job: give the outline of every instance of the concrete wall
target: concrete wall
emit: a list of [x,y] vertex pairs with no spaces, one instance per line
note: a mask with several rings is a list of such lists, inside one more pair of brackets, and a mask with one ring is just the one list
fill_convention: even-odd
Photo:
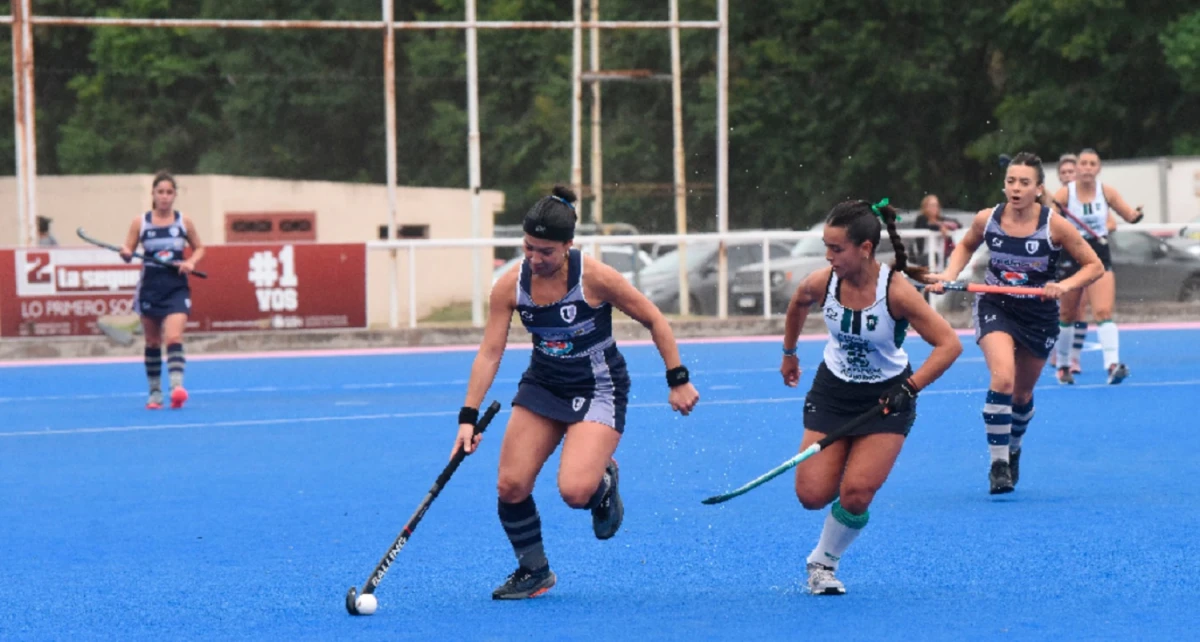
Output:
[[[224,243],[226,212],[313,211],[317,213],[317,242],[364,242],[378,239],[378,227],[388,222],[388,199],[384,185],[252,178],[215,175],[179,175],[176,208],[192,218],[203,242],[213,244]],[[37,179],[38,213],[53,218],[52,233],[64,247],[80,243],[74,231],[82,225],[92,236],[120,244],[132,220],[150,208],[151,175],[99,175],[95,176],[42,176]],[[467,189],[398,187],[397,191],[397,224],[428,225],[431,238],[468,238],[471,234],[471,197]],[[471,251],[467,249],[422,250],[418,255],[417,317],[456,301],[470,301],[472,288]],[[376,251],[368,257],[368,322],[373,326],[387,325],[389,314],[389,253]],[[15,178],[4,177],[0,179],[0,248],[19,245]],[[492,237],[494,214],[504,207],[503,192],[483,191],[481,236]],[[407,319],[407,257],[399,253],[400,312],[402,323]],[[493,251],[484,249],[481,269],[484,286],[491,285]]]

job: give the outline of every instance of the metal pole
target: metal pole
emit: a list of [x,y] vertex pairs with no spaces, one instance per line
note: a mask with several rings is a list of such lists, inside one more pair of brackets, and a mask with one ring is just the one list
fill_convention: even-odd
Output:
[[[62,26],[73,27],[122,26],[146,28],[191,29],[205,28],[210,29],[328,29],[351,30],[380,30],[384,26],[382,21],[275,20],[172,19],[119,18],[63,16],[33,16],[32,21],[35,26]],[[423,30],[428,31],[473,28],[495,30],[569,30],[581,28],[618,29],[641,29],[660,30],[674,26],[666,21],[547,21],[479,21],[470,23],[462,21],[398,21],[393,24],[396,30]],[[717,21],[681,21],[678,26],[689,29],[719,29]],[[0,16],[0,24],[6,24],[12,21],[8,16]]]
[[[597,228],[596,234],[600,234],[600,227],[603,222],[603,196],[602,145],[601,81],[597,78],[591,82],[591,94],[592,98],[591,111],[591,176],[593,203],[592,219]],[[590,67],[592,72],[599,72],[601,68],[600,47],[600,30],[593,27],[590,33]],[[590,0],[591,22],[599,22],[599,8],[600,0]]]
[[[718,38],[717,137],[717,224],[719,233],[728,232],[729,181],[728,162],[728,89],[729,63],[728,59],[729,39],[729,9],[728,0],[718,0]],[[720,247],[718,269],[718,318],[727,317],[728,300],[727,276],[727,258],[725,244],[721,243]]]
[[[674,178],[676,229],[677,234],[687,234],[686,174],[683,135],[682,92],[680,41],[680,29],[672,27],[670,33],[672,96]],[[679,251],[680,260],[678,270],[680,315],[690,315],[690,300],[685,246],[680,244]],[[678,21],[678,0],[669,0],[669,18],[673,23]]]
[[[575,27],[573,31],[571,139],[571,188],[578,195],[582,193],[582,161],[581,138],[582,102],[583,98],[582,83],[582,0],[573,0]],[[582,199],[577,204],[578,215],[582,218],[583,212],[583,204]]]
[[[469,163],[469,186],[471,193],[471,238],[478,238],[482,235],[481,212],[481,161],[478,104],[478,72],[477,29],[471,28],[466,29],[467,71],[467,79]],[[482,248],[477,247],[472,249],[472,323],[475,328],[484,324],[483,305],[482,258]],[[476,19],[476,0],[466,0],[466,20],[472,24]]]
[[770,255],[770,239],[764,238],[762,242],[762,261],[761,280],[763,296],[763,318],[770,318],[771,314],[771,298],[770,269],[769,261]]
[[[382,0],[383,19],[386,24],[384,32],[384,74],[385,98],[386,172],[386,187],[388,206],[388,223],[385,241],[394,239],[397,227],[397,132],[395,94],[395,31],[393,27],[394,13],[394,0]],[[399,326],[398,258],[396,249],[390,249],[389,254],[389,327],[396,330]]]
[[37,214],[36,195],[36,142],[33,69],[34,63],[32,24],[32,0],[17,0],[12,6],[13,71],[14,77],[14,111],[18,230],[20,244],[31,246],[36,244],[36,218]]
[[[1157,162],[1158,178],[1159,203],[1158,222],[1163,223],[1171,222],[1168,178],[1168,174],[1170,170],[1170,161],[1166,158],[1159,158]],[[1197,194],[1200,195],[1200,183],[1197,183]]]
[[417,248],[414,243],[408,247],[407,253],[408,263],[408,306],[409,328],[414,329],[417,327],[417,306],[416,285],[417,281],[416,277],[417,265],[416,256]]

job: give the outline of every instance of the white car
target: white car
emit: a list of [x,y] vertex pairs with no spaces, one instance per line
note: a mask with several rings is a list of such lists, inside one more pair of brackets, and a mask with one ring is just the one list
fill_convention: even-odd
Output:
[[[633,245],[604,244],[599,246],[603,262],[617,270],[624,277],[628,280],[636,283],[635,278],[646,266],[654,261],[648,253]],[[521,253],[495,269],[493,276],[493,284],[504,274],[512,269],[524,259],[525,254]],[[592,255],[593,245],[584,245],[581,249],[584,254]]]

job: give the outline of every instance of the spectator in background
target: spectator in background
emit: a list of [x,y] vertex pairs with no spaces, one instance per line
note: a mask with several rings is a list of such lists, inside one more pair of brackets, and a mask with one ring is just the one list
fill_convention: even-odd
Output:
[[[942,260],[948,257],[955,247],[950,234],[960,228],[959,222],[953,220],[942,218],[942,210],[939,198],[933,194],[928,194],[921,200],[920,213],[917,217],[914,225],[916,229],[926,229],[940,232],[944,243]],[[926,247],[927,251],[932,249]]]
[[39,215],[36,219],[37,231],[37,245],[42,246],[57,246],[58,242],[50,232],[50,225],[53,220],[48,217]]

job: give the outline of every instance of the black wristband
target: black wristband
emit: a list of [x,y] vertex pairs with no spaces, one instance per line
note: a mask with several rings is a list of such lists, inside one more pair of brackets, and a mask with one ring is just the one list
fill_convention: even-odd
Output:
[[668,386],[673,388],[690,382],[690,377],[688,369],[682,365],[667,370],[666,377]]
[[479,409],[465,406],[460,409],[458,417],[458,424],[467,424],[474,425],[478,422],[479,414]]

